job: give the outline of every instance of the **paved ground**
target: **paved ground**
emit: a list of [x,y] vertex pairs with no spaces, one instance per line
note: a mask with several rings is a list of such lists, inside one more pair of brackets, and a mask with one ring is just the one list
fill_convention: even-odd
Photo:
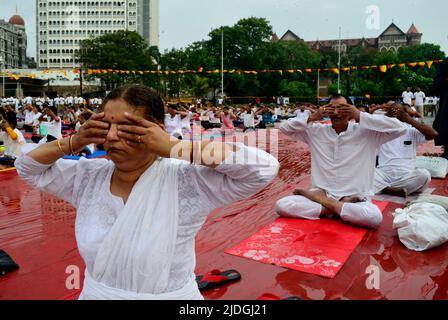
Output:
[[[296,295],[306,299],[416,299],[421,300],[448,299],[448,244],[424,253],[418,253],[408,250],[399,242],[396,232],[392,228],[392,214],[396,208],[403,207],[402,203],[391,203],[385,211],[383,224],[379,230],[368,232],[334,280],[232,256],[224,253],[225,249],[232,247],[275,220],[278,216],[273,212],[276,200],[291,193],[296,186],[309,187],[310,157],[307,145],[293,142],[280,135],[278,157],[282,167],[277,179],[264,190],[248,199],[217,210],[211,214],[197,237],[197,275],[215,269],[237,269],[242,275],[242,281],[204,293],[207,299],[255,299],[263,293],[268,292],[284,297]],[[0,277],[0,299],[76,299],[80,290],[68,290],[66,286],[66,268],[71,265],[78,266],[82,272],[84,265],[78,253],[74,233],[75,214],[73,208],[62,201],[30,188],[20,180],[14,170],[0,172],[1,185],[0,192],[0,248],[6,250],[21,267],[19,271]],[[380,288],[371,290],[366,287],[366,268],[373,265],[380,269]],[[430,187],[434,194],[448,196],[448,180],[433,180]],[[427,150],[434,150],[433,145],[424,146]]]

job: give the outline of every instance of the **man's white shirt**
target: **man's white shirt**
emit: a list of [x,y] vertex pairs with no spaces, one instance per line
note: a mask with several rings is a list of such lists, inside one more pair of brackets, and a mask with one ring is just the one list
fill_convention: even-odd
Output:
[[424,92],[420,91],[415,93],[414,92],[415,104],[417,106],[423,106],[426,97]]
[[311,165],[311,176],[313,188],[323,189],[337,199],[348,196],[360,196],[369,198],[374,195],[374,177],[377,151],[380,146],[405,134],[406,128],[402,122],[396,119],[378,115],[372,115],[362,112],[359,123],[350,122],[346,131],[338,135],[331,124],[308,123],[309,116],[294,118],[283,123],[279,130],[292,138],[303,141],[310,146],[312,158]]
[[415,128],[409,125],[405,124],[407,128],[405,135],[401,136],[398,138],[382,145],[380,148],[378,153],[379,157],[379,161],[378,168],[386,171],[390,170],[406,172],[415,170],[416,164],[417,147],[427,142],[425,136]]
[[404,91],[402,95],[403,101],[406,104],[412,105],[412,101],[414,98],[414,94],[412,92]]

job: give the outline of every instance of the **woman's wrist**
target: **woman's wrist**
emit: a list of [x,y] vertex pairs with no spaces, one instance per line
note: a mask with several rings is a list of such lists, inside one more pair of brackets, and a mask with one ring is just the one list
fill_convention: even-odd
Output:
[[59,140],[58,141],[58,146],[59,150],[63,152],[64,155],[67,155],[71,153],[70,148],[69,142],[69,138],[64,138]]
[[68,141],[71,154],[72,153],[76,153],[81,151],[86,145],[80,143],[80,140],[78,134],[75,134],[68,138],[67,137]]

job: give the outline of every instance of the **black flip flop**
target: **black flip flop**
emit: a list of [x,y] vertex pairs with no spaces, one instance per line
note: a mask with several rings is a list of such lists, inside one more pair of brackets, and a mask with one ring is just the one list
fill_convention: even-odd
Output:
[[260,296],[257,300],[270,300],[274,301],[281,300],[304,300],[296,296],[293,296],[282,299],[280,297],[270,293],[264,293],[264,294]]
[[212,270],[204,275],[195,277],[197,282],[199,290],[203,291],[237,281],[241,279],[241,275],[238,271],[234,270],[229,270],[221,272],[220,270]]
[[0,276],[6,275],[5,274],[16,270],[19,269],[19,265],[17,265],[14,261],[5,251],[1,250],[0,251]]

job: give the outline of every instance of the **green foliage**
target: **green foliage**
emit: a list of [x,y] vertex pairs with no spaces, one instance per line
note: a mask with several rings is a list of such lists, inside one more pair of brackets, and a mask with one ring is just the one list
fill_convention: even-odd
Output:
[[[283,69],[283,74],[278,73],[238,74],[237,72],[225,74],[225,95],[235,97],[261,96],[271,97],[280,95],[294,97],[316,96],[317,73],[290,73],[286,70],[310,68],[336,68],[338,61],[338,53],[331,49],[311,50],[304,41],[285,41],[271,43],[272,27],[266,19],[251,17],[239,21],[232,26],[224,26],[210,31],[208,39],[196,42],[183,49],[172,49],[160,54],[156,47],[148,48],[144,40],[135,32],[122,31],[82,41],[80,59],[86,68],[130,70],[154,70],[158,67],[163,70],[221,70],[221,42],[224,37],[224,70],[264,70]],[[341,73],[341,89],[343,94],[361,96],[368,94],[372,96],[399,96],[408,85],[415,88],[418,84],[427,95],[433,94],[432,81],[437,69],[418,66],[401,68],[397,66],[381,74],[378,69],[363,70],[359,69]],[[210,92],[220,95],[221,85],[221,73],[203,73],[195,74],[129,75],[101,75],[104,81],[112,86],[128,82],[141,82],[154,87],[166,96],[179,97],[185,94],[201,97]],[[341,66],[386,65],[444,59],[446,54],[435,44],[422,44],[415,46],[402,48],[397,52],[379,52],[373,48],[351,47],[341,57]],[[330,79],[329,94],[335,94],[337,90],[337,77],[336,73],[321,71],[321,77]]]
[[190,86],[190,94],[192,94],[196,97],[202,97],[206,94],[207,94],[210,89],[209,83],[207,78],[204,77],[194,76],[192,82]]
[[342,86],[344,94],[350,95],[361,96],[368,94],[375,96],[382,96],[386,98],[399,97],[406,87],[411,86],[414,91],[416,86],[420,86],[427,96],[434,94],[432,84],[436,71],[434,66],[430,69],[425,66],[406,67],[398,67],[398,63],[421,62],[432,60],[444,59],[445,55],[438,45],[428,44],[422,44],[409,47],[400,48],[398,52],[378,52],[373,49],[359,48],[350,48],[342,60],[348,65],[391,65],[396,64],[394,68],[390,69],[385,73],[380,73],[378,69],[370,70],[362,70],[352,71],[348,74],[342,76],[344,83],[350,82],[349,88]]
[[441,49],[439,45],[424,43],[424,44],[407,47],[403,47],[399,49],[398,53],[398,57],[401,62],[412,62],[432,60],[445,59],[445,54]]
[[313,97],[314,94],[315,96],[315,90],[313,90],[309,87],[307,83],[303,82],[295,81],[289,81],[285,79],[281,81],[280,86],[280,94],[284,96],[293,97]]
[[[80,50],[77,57],[84,68],[101,69],[132,70],[156,70],[156,65],[160,60],[160,55],[157,48],[153,47],[149,48],[144,39],[137,32],[123,31],[106,34],[96,38],[90,38],[82,41]],[[106,84],[106,90],[127,82],[141,82],[151,84],[150,79],[138,75],[119,75],[108,74],[100,76]]]

